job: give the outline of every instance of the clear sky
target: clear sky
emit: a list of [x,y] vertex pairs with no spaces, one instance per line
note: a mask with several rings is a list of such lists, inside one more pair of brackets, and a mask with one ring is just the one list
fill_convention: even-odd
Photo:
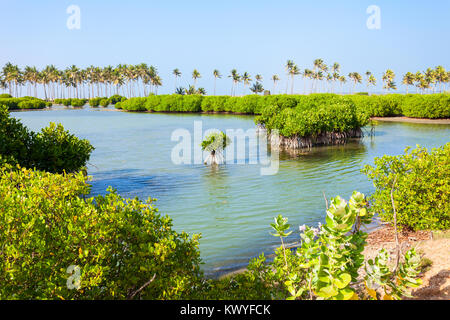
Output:
[[[382,72],[390,67],[397,75],[396,83],[400,84],[402,75],[408,71],[414,72],[439,65],[450,68],[450,0],[421,1],[413,0],[318,0],[314,1],[298,0],[190,0],[107,0],[28,0],[0,0],[0,28],[1,32],[0,65],[11,62],[20,66],[31,65],[41,68],[50,63],[62,69],[73,64],[83,68],[91,64],[100,66],[144,63],[157,66],[164,84],[159,93],[171,93],[174,89],[174,80],[171,71],[178,67],[183,74],[179,84],[184,86],[192,82],[190,75],[195,67],[203,74],[197,84],[212,94],[213,88],[212,70],[218,68],[224,77],[217,82],[218,93],[229,94],[232,82],[227,76],[233,67],[240,73],[248,72],[253,76],[258,73],[263,75],[265,88],[273,88],[269,78],[277,73],[282,80],[278,87],[285,87],[284,65],[287,59],[292,59],[302,69],[311,68],[313,59],[321,58],[329,65],[339,61],[342,75],[355,71],[363,74],[369,69],[379,79]],[[66,10],[71,4],[79,6],[81,13],[81,29],[69,30],[66,25],[69,15]],[[371,5],[377,5],[381,11],[381,29],[368,30],[366,22],[370,15],[365,10]],[[299,77],[295,91],[303,91],[303,86]]]

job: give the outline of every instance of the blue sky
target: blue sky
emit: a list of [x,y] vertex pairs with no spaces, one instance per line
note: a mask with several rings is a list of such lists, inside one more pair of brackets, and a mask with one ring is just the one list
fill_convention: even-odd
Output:
[[[92,64],[102,66],[108,65],[145,63],[155,65],[163,78],[164,86],[158,92],[165,93],[173,92],[174,82],[171,72],[175,67],[184,72],[180,84],[185,86],[192,81],[189,75],[195,67],[203,74],[197,85],[204,87],[211,94],[213,89],[212,72],[216,67],[225,76],[217,83],[218,93],[229,94],[232,81],[226,77],[233,67],[241,73],[247,71],[253,76],[257,73],[263,74],[265,87],[272,88],[269,78],[274,74],[278,74],[282,80],[278,87],[285,88],[284,64],[288,58],[294,60],[302,70],[311,66],[313,59],[321,58],[329,65],[339,61],[342,75],[354,71],[362,74],[367,70],[372,71],[378,79],[386,68],[392,68],[397,75],[397,84],[401,82],[400,76],[408,71],[416,71],[439,65],[449,69],[450,0],[421,1],[393,0],[339,0],[306,1],[302,0],[255,1],[249,0],[206,1],[202,0],[180,1],[173,0],[155,1],[53,0],[26,1],[22,0],[1,0],[0,27],[2,34],[0,54],[0,66],[9,61],[20,66],[33,65],[41,68],[48,64],[54,64],[61,69],[74,64],[82,68]],[[81,10],[81,30],[70,30],[65,26],[69,15],[65,11],[70,4],[78,5]],[[369,5],[378,5],[381,10],[381,30],[370,30],[365,26],[369,15],[365,12]],[[303,91],[303,85],[300,78],[296,81],[296,91]]]

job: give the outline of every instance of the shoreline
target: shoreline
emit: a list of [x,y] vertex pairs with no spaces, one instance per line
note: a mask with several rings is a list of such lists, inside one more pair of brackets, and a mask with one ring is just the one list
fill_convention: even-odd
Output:
[[[245,113],[226,111],[198,111],[200,112],[188,111],[183,112],[177,111],[166,111],[136,110],[135,111],[120,109],[116,108],[112,109],[111,106],[105,107],[93,107],[86,105],[81,107],[77,107],[58,105],[55,104],[51,107],[40,108],[34,109],[12,109],[8,111],[11,112],[39,111],[48,111],[53,110],[53,106],[62,107],[75,110],[80,109],[85,109],[86,106],[90,109],[98,109],[108,111],[112,111],[130,113],[144,113],[177,114],[190,114],[213,115],[228,115],[251,116],[257,116],[260,114]],[[398,116],[392,117],[371,117],[370,120],[373,121],[396,122],[408,123],[429,124],[439,124],[450,125],[450,118],[439,119],[419,118],[412,118],[404,116]]]
[[450,119],[438,119],[418,118],[411,118],[403,116],[398,116],[400,117],[372,117],[369,119],[377,121],[396,122],[412,123],[429,124],[450,124]]

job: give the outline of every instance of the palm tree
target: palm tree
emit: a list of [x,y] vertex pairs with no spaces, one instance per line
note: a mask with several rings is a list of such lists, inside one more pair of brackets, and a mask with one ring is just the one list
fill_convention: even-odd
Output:
[[257,94],[263,92],[264,90],[264,89],[261,83],[257,81],[257,82],[253,84],[253,85],[250,89],[253,93]]
[[343,90],[343,86],[347,81],[346,77],[344,76],[340,76],[339,79],[341,86],[341,91],[342,95],[344,93]]
[[410,72],[408,72],[404,75],[402,83],[406,86],[406,94],[408,94],[408,86],[414,84],[415,76]]
[[241,79],[242,79],[244,86],[243,90],[243,94],[245,94],[245,89],[246,85],[249,85],[252,80],[250,77],[250,74],[246,72],[243,73],[245,74],[243,74]]
[[321,75],[320,76],[316,70],[321,70],[323,67],[324,63],[323,59],[315,59],[313,63],[313,67],[312,74],[311,76],[313,80],[312,84],[311,93],[315,87],[317,90],[317,80],[321,79],[323,76],[323,74]]
[[362,78],[360,74],[356,72],[351,72],[353,73],[349,73],[348,77],[353,80],[354,84],[353,82],[353,88],[352,92],[353,94],[355,89],[356,83],[360,83],[362,82]]
[[178,68],[175,68],[172,72],[172,73],[175,77],[175,87],[176,89],[177,82],[177,78],[181,76],[182,73],[180,72]]
[[425,73],[425,79],[428,83],[432,85],[433,89],[433,94],[435,91],[435,86],[437,82],[437,75],[436,71],[430,68],[428,68]]
[[258,74],[255,76],[255,80],[261,82],[263,79],[262,75]]
[[222,76],[219,71],[220,70],[215,69],[213,72],[214,80],[214,95],[216,95],[216,81],[218,77],[220,79]]
[[155,87],[155,94],[157,94],[158,88],[160,86],[162,86],[162,80],[160,76],[158,75],[157,75],[153,77],[151,81],[153,86]]
[[306,93],[306,79],[312,79],[313,72],[311,71],[313,70],[308,69],[304,69],[303,73],[302,74],[303,79],[304,83],[304,89],[303,91],[305,95]]
[[386,70],[382,77],[383,82],[385,83],[383,87],[383,88],[388,90],[392,89],[396,90],[396,85],[394,81],[395,77],[395,73],[390,69],[389,69],[387,70]]
[[291,60],[287,60],[285,67],[287,75],[286,90],[286,95],[288,92],[288,87],[289,83],[288,78],[289,80],[290,71],[294,65],[294,62]]
[[271,79],[273,82],[273,92],[275,95],[275,91],[276,83],[280,80],[278,76],[279,75],[274,74],[276,75],[273,75]]
[[371,74],[368,79],[367,82],[369,83],[367,84],[369,88],[369,85],[371,85],[375,87],[376,85],[376,79],[374,75],[372,74]]
[[295,76],[300,74],[301,73],[298,67],[294,64],[289,71],[289,73],[291,77],[291,95],[293,94],[294,86],[294,78]]
[[335,62],[332,67],[332,87],[331,92],[334,93],[334,83],[339,80],[340,75],[339,74],[340,70],[340,66],[339,63]]
[[200,78],[201,78],[201,76],[200,72],[196,69],[194,69],[192,73],[192,77],[194,81],[194,88],[196,87],[197,79]]
[[237,83],[241,81],[241,77],[238,73],[236,69],[232,69],[229,76],[228,77],[232,79],[232,83],[231,96],[233,96],[235,85],[236,87]]
[[440,84],[440,92],[443,92],[443,83],[444,85],[447,81],[448,83],[448,74],[443,66],[437,66],[435,69],[437,83],[438,81]]
[[184,95],[185,93],[185,89],[182,87],[178,87],[177,89],[176,87],[175,94]]
[[372,74],[372,72],[370,71],[366,71],[365,76],[366,74],[366,83],[367,89],[369,92],[369,81],[370,77]]

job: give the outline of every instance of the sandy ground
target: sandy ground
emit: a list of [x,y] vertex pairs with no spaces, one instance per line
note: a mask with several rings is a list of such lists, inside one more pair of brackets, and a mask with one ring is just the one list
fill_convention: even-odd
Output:
[[413,123],[432,124],[450,124],[450,119],[428,119],[418,118],[398,117],[372,117],[371,120],[383,121],[394,122],[406,122]]
[[[433,239],[431,239],[431,233],[427,231],[410,232],[405,231],[400,234],[399,241],[404,252],[414,246],[420,254],[432,261],[431,268],[420,276],[423,282],[421,286],[413,289],[411,293],[414,299],[425,300],[450,300],[450,244],[449,231],[443,234],[433,233]],[[393,228],[389,226],[385,226],[369,234],[367,241],[368,243],[364,252],[366,259],[374,258],[380,249],[384,248],[390,252],[392,256],[395,256],[395,244]]]

